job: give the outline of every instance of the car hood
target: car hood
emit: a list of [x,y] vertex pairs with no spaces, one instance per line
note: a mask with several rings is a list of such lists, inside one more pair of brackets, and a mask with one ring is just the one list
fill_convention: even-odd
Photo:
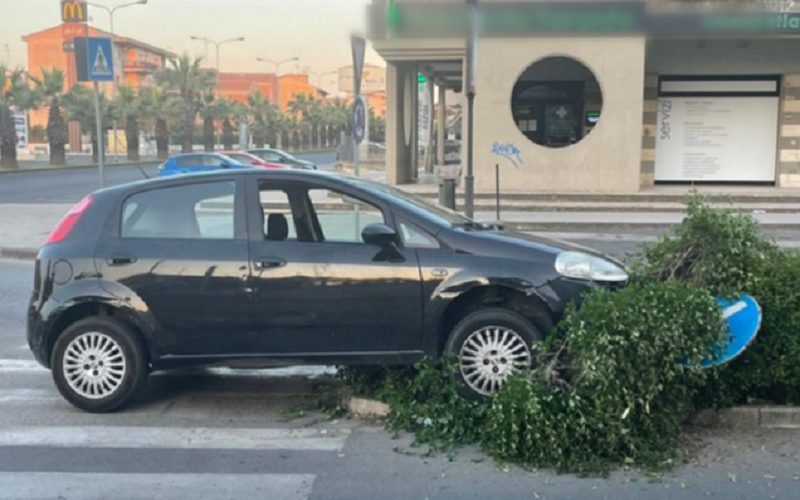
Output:
[[594,249],[577,244],[562,240],[529,233],[522,233],[514,231],[482,230],[470,230],[456,229],[452,232],[457,235],[453,242],[458,250],[479,255],[513,258],[529,258],[537,256],[541,259],[550,257],[554,258],[563,251],[577,251],[604,258],[619,265],[622,265],[618,260]]

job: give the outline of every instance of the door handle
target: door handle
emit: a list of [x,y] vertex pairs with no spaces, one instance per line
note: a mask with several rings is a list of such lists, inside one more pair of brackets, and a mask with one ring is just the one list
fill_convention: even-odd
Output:
[[115,254],[105,260],[110,266],[119,266],[128,265],[136,262],[136,258],[126,254]]
[[277,268],[282,267],[286,265],[286,261],[283,259],[275,257],[263,257],[265,258],[260,258],[254,261],[254,268],[257,270],[264,270]]

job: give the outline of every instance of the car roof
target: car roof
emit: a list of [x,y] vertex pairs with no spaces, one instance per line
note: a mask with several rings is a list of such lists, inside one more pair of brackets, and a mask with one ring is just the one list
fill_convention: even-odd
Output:
[[268,170],[255,169],[216,170],[208,172],[200,172],[187,175],[182,175],[144,179],[102,189],[94,192],[99,193],[117,194],[150,186],[154,187],[187,184],[206,179],[223,178],[233,178],[249,176],[269,176],[280,177],[284,180],[321,179],[337,180],[348,185],[348,177],[336,173],[313,170],[302,170],[282,169]]

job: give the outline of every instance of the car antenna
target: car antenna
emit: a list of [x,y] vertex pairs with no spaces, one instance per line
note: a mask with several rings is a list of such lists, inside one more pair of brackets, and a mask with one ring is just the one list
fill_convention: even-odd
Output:
[[149,180],[150,178],[150,177],[142,167],[142,166],[137,164],[137,167],[145,178]]

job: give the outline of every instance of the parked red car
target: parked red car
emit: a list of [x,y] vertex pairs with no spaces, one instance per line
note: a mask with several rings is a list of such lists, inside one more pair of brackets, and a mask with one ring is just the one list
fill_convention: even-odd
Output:
[[280,164],[267,162],[252,154],[241,151],[221,151],[220,154],[228,157],[242,164],[267,169],[286,169],[290,167]]

